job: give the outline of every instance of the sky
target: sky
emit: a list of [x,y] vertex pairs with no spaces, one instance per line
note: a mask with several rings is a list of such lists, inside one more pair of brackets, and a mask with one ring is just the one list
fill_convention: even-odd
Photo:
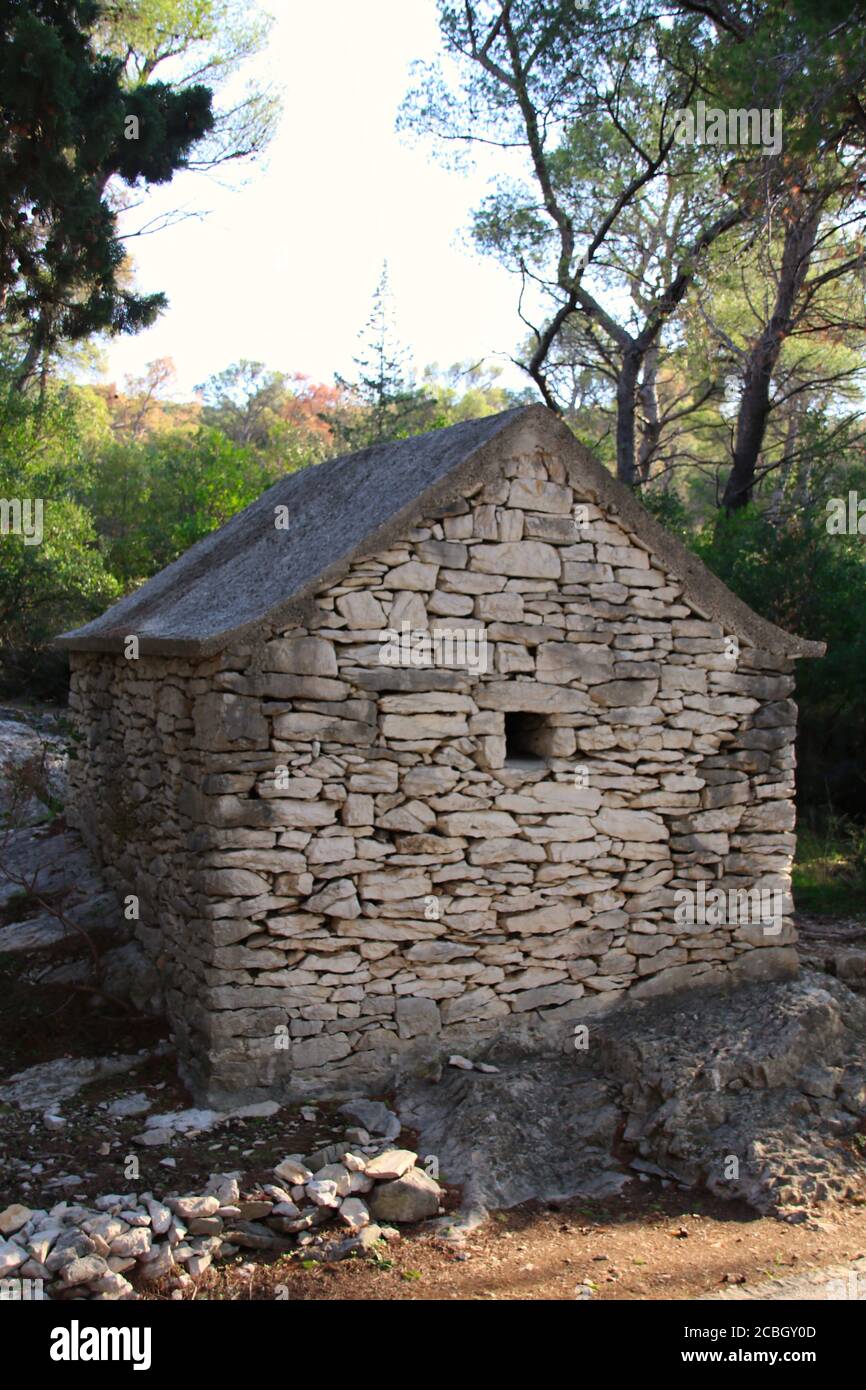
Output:
[[107,379],[121,383],[157,357],[173,357],[178,371],[178,397],[188,397],[202,380],[243,357],[330,383],[336,371],[351,380],[359,333],[367,320],[383,261],[388,260],[399,338],[411,349],[416,368],[489,358],[505,367],[504,383],[523,387],[528,381],[507,359],[521,338],[516,282],[504,269],[470,249],[468,234],[471,212],[484,195],[494,167],[488,155],[483,169],[457,173],[438,165],[428,144],[414,144],[394,130],[397,112],[411,81],[411,61],[436,56],[438,41],[435,0],[273,0],[265,7],[277,18],[269,49],[246,68],[283,89],[284,111],[278,134],[262,162],[222,170],[217,176],[187,173],[148,194],[145,205],[124,215],[122,230],[131,232],[162,209],[209,210],[205,219],[194,218],[130,241],[141,291],[164,290],[170,307],[149,331],[109,342]]

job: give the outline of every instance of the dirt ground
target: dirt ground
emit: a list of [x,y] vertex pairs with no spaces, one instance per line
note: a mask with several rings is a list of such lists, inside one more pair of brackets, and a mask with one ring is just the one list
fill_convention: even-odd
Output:
[[855,1259],[866,1254],[866,1207],[836,1208],[810,1227],[789,1225],[697,1195],[662,1192],[653,1184],[642,1185],[632,1198],[591,1206],[575,1201],[553,1210],[531,1203],[494,1217],[459,1246],[432,1235],[412,1234],[390,1243],[380,1258],[321,1265],[300,1254],[252,1268],[241,1259],[205,1275],[191,1298],[318,1300],[576,1300],[680,1300],[716,1293],[732,1284],[751,1284]]

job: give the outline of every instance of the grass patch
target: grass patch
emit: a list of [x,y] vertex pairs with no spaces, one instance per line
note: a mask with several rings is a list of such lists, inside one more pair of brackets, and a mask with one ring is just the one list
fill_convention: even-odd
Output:
[[794,901],[797,910],[816,914],[853,915],[866,913],[866,829],[849,818],[831,814],[800,827],[792,879]]

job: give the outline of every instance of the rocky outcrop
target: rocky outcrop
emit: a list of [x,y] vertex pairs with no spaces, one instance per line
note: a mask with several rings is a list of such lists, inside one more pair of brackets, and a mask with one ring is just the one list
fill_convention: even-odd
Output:
[[630,1179],[704,1188],[725,1199],[744,1201],[756,1210],[797,1220],[822,1204],[866,1191],[866,1002],[827,976],[805,974],[799,981],[698,994],[628,1006],[592,1024],[571,1058],[516,1059],[495,1048],[485,1054],[499,1062],[498,1070],[448,1070],[439,1083],[407,1083],[400,1096],[400,1111],[451,1178],[464,1185],[465,1213],[478,1219],[487,1210],[535,1198],[548,1201],[567,1196],[598,1198],[616,1195]]

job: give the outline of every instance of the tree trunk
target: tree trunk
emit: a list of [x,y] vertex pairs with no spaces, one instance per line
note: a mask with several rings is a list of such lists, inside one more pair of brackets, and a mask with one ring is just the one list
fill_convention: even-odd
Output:
[[617,381],[617,409],[616,434],[617,478],[628,486],[633,486],[636,480],[635,445],[635,424],[637,385],[642,357],[640,353],[627,349],[624,353]]
[[637,467],[638,479],[642,485],[648,481],[652,462],[658,445],[661,429],[656,388],[659,353],[658,345],[654,343],[647,352],[644,363],[640,387],[638,392],[643,414],[641,438]]
[[35,373],[43,347],[43,333],[41,319],[32,332],[26,353],[15,373],[13,385],[15,391],[21,394]]
[[806,276],[820,221],[820,209],[815,209],[791,224],[786,233],[773,313],[753,347],[748,360],[738,415],[732,468],[726,484],[722,505],[729,514],[751,502],[757,462],[763,443],[770,407],[770,392],[773,375],[783,344],[793,325],[796,301]]
[[814,458],[810,455],[806,454],[799,460],[794,495],[794,503],[797,508],[803,510],[809,507],[811,500],[811,483]]
[[790,401],[790,411],[786,433],[785,452],[777,476],[776,486],[767,509],[767,519],[773,527],[778,527],[781,523],[784,500],[792,470],[794,455],[796,451],[799,431],[799,408],[797,399]]

